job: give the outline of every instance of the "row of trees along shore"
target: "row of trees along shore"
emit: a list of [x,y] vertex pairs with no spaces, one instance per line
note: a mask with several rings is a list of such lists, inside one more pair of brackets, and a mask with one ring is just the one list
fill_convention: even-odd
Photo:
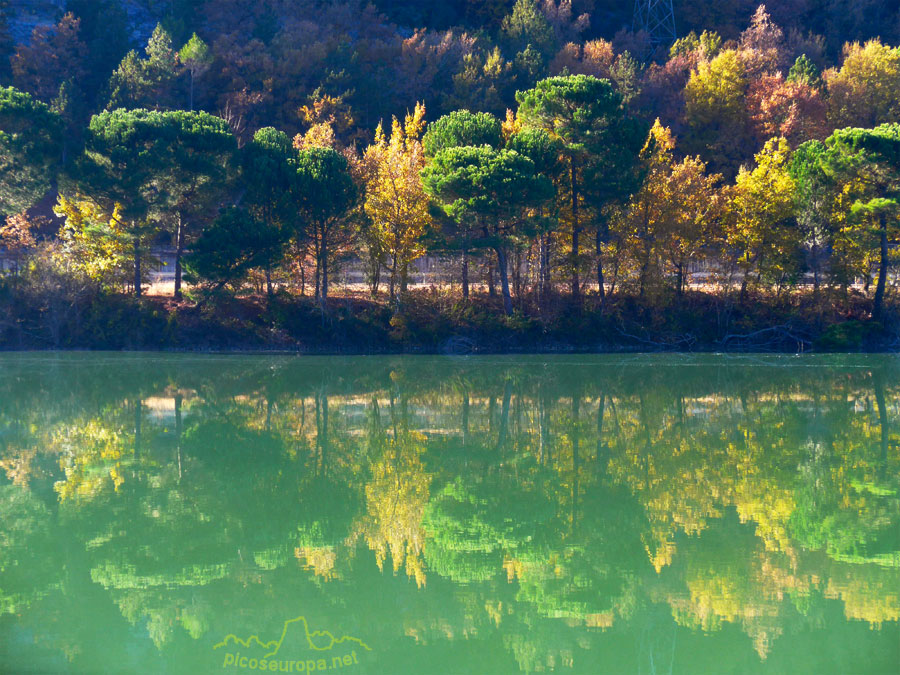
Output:
[[[157,28],[143,60],[133,51],[112,77],[109,109],[92,116],[86,128],[72,129],[72,117],[58,98],[48,104],[14,87],[0,89],[0,211],[7,219],[0,232],[13,277],[51,264],[107,290],[129,287],[140,297],[155,243],[170,242],[175,252],[175,297],[182,300],[186,279],[198,297],[239,289],[250,279],[261,279],[269,296],[287,287],[312,292],[325,308],[336,271],[352,256],[364,261],[373,296],[386,281],[393,306],[402,307],[413,262],[428,251],[448,259],[468,301],[473,261],[486,270],[491,294],[498,280],[506,315],[527,298],[545,302],[565,286],[578,304],[587,291],[604,300],[620,292],[651,299],[687,291],[693,270],[706,269],[707,291],[745,296],[755,288],[784,294],[809,275],[816,294],[824,286],[847,291],[860,278],[872,300],[872,318],[882,319],[897,227],[900,186],[900,114],[890,86],[900,92],[900,51],[874,42],[846,47],[843,66],[823,76],[811,58],[799,55],[784,78],[785,38],[761,8],[739,41],[724,43],[716,34],[690,35],[672,46],[669,63],[689,61],[675,124],[651,123],[622,78],[596,76],[576,66],[515,93],[516,108],[503,115],[459,109],[427,122],[424,103],[377,129],[369,144],[352,125],[352,112],[342,98],[318,92],[302,110],[306,130],[293,136],[270,126],[251,134],[233,114],[165,109],[155,69],[164,51],[191,76],[190,108],[194,105],[193,81],[209,67],[208,47],[195,34],[179,52],[162,49],[164,30]],[[32,208],[49,194],[58,194],[54,212],[64,220],[59,233],[48,233]],[[752,161],[737,161],[748,146],[758,148]],[[154,109],[113,106],[147,105],[156,93]]]

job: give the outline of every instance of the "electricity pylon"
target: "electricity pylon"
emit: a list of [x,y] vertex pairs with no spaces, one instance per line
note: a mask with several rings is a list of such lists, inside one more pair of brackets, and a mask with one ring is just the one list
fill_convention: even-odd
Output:
[[651,52],[661,45],[670,46],[676,39],[675,20],[672,0],[635,0],[632,30],[636,32],[643,31],[648,35],[649,48]]

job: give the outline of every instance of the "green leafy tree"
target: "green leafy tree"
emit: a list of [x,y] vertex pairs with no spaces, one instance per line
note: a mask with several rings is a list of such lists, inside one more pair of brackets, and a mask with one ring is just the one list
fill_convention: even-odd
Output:
[[70,147],[79,147],[82,137],[83,130],[89,118],[89,109],[87,101],[82,90],[72,78],[62,83],[55,98],[51,102],[51,109],[59,115],[64,124],[63,145],[63,164],[67,162]]
[[109,87],[111,94],[107,109],[144,107],[158,110],[172,108],[174,84],[178,75],[177,64],[178,54],[174,49],[170,35],[161,25],[157,25],[152,34],[145,49],[144,59],[134,50],[128,52],[110,79]]
[[849,188],[852,199],[849,206],[853,220],[858,226],[858,236],[863,237],[878,250],[878,272],[872,314],[874,319],[880,320],[883,315],[891,243],[898,238],[898,216],[900,212],[900,124],[885,124],[873,129],[848,128],[836,131],[825,141],[826,150],[820,161],[825,173]]
[[800,54],[791,67],[788,74],[787,81],[801,83],[817,89],[822,87],[821,73],[815,63],[804,54]]
[[80,192],[90,197],[109,214],[117,214],[121,226],[131,235],[133,247],[135,296],[141,297],[142,279],[141,263],[143,242],[157,230],[150,220],[152,209],[160,203],[160,182],[171,167],[168,157],[175,137],[170,119],[161,113],[139,109],[104,112],[92,118],[86,134],[84,153],[76,160],[73,173]]
[[459,218],[474,217],[482,228],[485,241],[496,253],[506,315],[512,314],[513,309],[508,276],[508,253],[516,238],[527,234],[530,222],[528,209],[550,198],[553,188],[549,179],[536,173],[534,161],[511,150],[495,150],[487,146],[465,146],[442,150],[425,170],[423,179],[426,190],[440,201],[449,215]]
[[189,90],[189,109],[193,111],[194,101],[194,88],[195,78],[204,74],[209,68],[212,62],[212,57],[208,45],[194,33],[190,39],[181,49],[178,54],[181,64],[188,70],[190,79]]
[[329,271],[329,259],[341,245],[346,243],[352,233],[348,217],[350,212],[358,203],[358,191],[350,173],[348,162],[341,154],[329,148],[313,147],[299,152],[297,160],[296,185],[300,218],[305,225],[307,234],[313,241],[316,263],[316,295],[324,309],[328,297]]
[[52,564],[48,556],[40,554],[52,549],[56,534],[51,527],[47,506],[28,489],[15,485],[0,486],[0,541],[4,542],[0,554],[0,572],[4,580],[0,595],[0,614],[21,612],[60,583],[60,569]]
[[[128,51],[131,39],[131,31],[129,19],[124,5],[117,0],[66,0],[66,10],[80,19],[80,29],[78,35],[87,47],[87,56],[84,75],[78,81],[82,93],[87,100],[89,109],[102,106],[109,93],[107,89],[110,75]],[[85,127],[89,118],[85,117],[81,122]]]
[[[431,158],[444,149],[455,147],[474,146],[488,146],[496,149],[502,146],[502,131],[500,121],[490,113],[478,112],[474,113],[467,110],[458,110],[443,116],[429,125],[422,142],[427,156]],[[476,224],[473,219],[460,212],[455,212],[454,216],[441,220],[440,245],[451,250],[458,250],[461,255],[461,269],[462,295],[464,300],[468,300],[470,287],[469,282],[470,253],[480,245],[479,233],[475,231]]]
[[514,51],[521,52],[531,45],[545,56],[552,54],[556,46],[556,42],[552,26],[539,8],[536,0],[517,0],[510,13],[504,19],[501,26],[503,37]]
[[492,50],[477,50],[464,55],[459,71],[452,77],[452,89],[446,93],[443,102],[445,109],[467,108],[486,111],[500,115],[508,108],[513,98],[514,84],[512,76],[513,63],[505,59],[499,47]]
[[251,269],[267,269],[282,256],[286,241],[284,231],[256,219],[243,208],[229,207],[205,230],[194,244],[189,255],[184,260],[190,277],[209,283],[214,291],[228,284],[235,284],[244,279]]
[[482,112],[471,112],[467,110],[458,110],[448,114],[429,124],[422,141],[426,155],[433,158],[440,150],[451,147],[488,145],[493,148],[499,148],[502,142],[501,123],[493,114]]
[[696,31],[691,31],[688,35],[677,39],[670,48],[669,53],[670,58],[674,58],[680,56],[688,56],[692,54],[697,54],[706,60],[710,60],[718,54],[721,48],[722,42],[721,36],[717,33],[704,30],[698,37]]
[[[299,198],[297,194],[296,168],[297,152],[286,134],[271,127],[267,127],[257,131],[251,141],[243,149],[243,184],[246,189],[243,202],[248,210],[265,228],[281,230],[286,238],[302,239],[304,233],[296,228],[301,224],[298,220],[296,203]],[[271,269],[271,265],[265,267],[268,296],[272,295]],[[279,261],[272,259],[273,264]]]
[[818,292],[820,286],[825,254],[830,248],[831,253],[830,268],[831,279],[842,278],[846,284],[851,280],[846,271],[846,261],[842,260],[838,250],[834,245],[834,227],[830,215],[834,197],[832,187],[820,168],[820,161],[826,149],[822,141],[808,141],[797,148],[791,157],[788,169],[794,182],[795,210],[798,224],[808,251],[807,259],[814,278],[814,291]]
[[44,104],[35,100],[28,94],[11,87],[0,89],[0,215],[5,216],[21,212],[31,207],[50,189],[60,163],[62,147],[61,119]]
[[[635,162],[644,134],[624,112],[622,96],[609,81],[585,75],[550,77],[539,82],[533,89],[517,93],[518,115],[525,125],[544,129],[560,142],[567,165],[568,179],[569,214],[571,221],[571,292],[578,299],[581,291],[580,271],[581,263],[580,236],[583,229],[581,210],[586,198],[596,208],[619,192],[625,175]],[[602,260],[598,257],[597,273],[601,295],[604,288]]]
[[157,173],[155,185],[161,196],[158,208],[162,210],[159,218],[172,222],[175,247],[175,270],[174,291],[176,300],[182,298],[182,256],[199,223],[207,213],[213,212],[227,192],[236,168],[235,164],[237,145],[233,135],[225,120],[202,112],[175,111],[162,114],[172,135],[164,149],[165,154],[161,161],[163,165]]
[[638,96],[640,92],[642,69],[641,63],[637,60],[627,51],[625,51],[617,56],[615,61],[612,66],[610,73],[610,77],[623,97],[623,103],[627,106]]
[[[544,129],[525,128],[512,135],[507,143],[506,147],[530,159],[535,165],[536,172],[540,175],[548,177],[557,176],[559,169],[561,146],[560,142]],[[538,284],[542,299],[548,299],[551,287],[551,236],[558,224],[556,209],[552,207],[553,199],[544,204],[538,204],[535,221],[538,229],[539,243],[539,261]]]

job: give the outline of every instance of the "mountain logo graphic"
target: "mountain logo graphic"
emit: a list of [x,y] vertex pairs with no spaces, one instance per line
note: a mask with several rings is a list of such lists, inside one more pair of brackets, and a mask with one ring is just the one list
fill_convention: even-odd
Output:
[[[224,649],[225,655],[222,668],[232,668],[282,672],[307,673],[315,671],[334,670],[359,664],[357,650],[373,651],[362,639],[349,635],[336,636],[328,630],[311,630],[305,617],[301,615],[285,621],[279,639],[266,641],[254,634],[244,638],[231,634],[226,635],[222,641],[215,644],[213,650]],[[299,659],[294,650],[310,650],[305,655],[317,657]]]

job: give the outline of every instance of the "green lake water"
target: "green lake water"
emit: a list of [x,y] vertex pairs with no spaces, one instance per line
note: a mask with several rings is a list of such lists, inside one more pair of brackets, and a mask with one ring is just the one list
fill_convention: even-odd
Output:
[[900,359],[889,356],[790,356],[328,357],[0,353],[0,673],[250,673],[254,672],[422,674],[550,672],[575,673],[859,673],[900,673]]

